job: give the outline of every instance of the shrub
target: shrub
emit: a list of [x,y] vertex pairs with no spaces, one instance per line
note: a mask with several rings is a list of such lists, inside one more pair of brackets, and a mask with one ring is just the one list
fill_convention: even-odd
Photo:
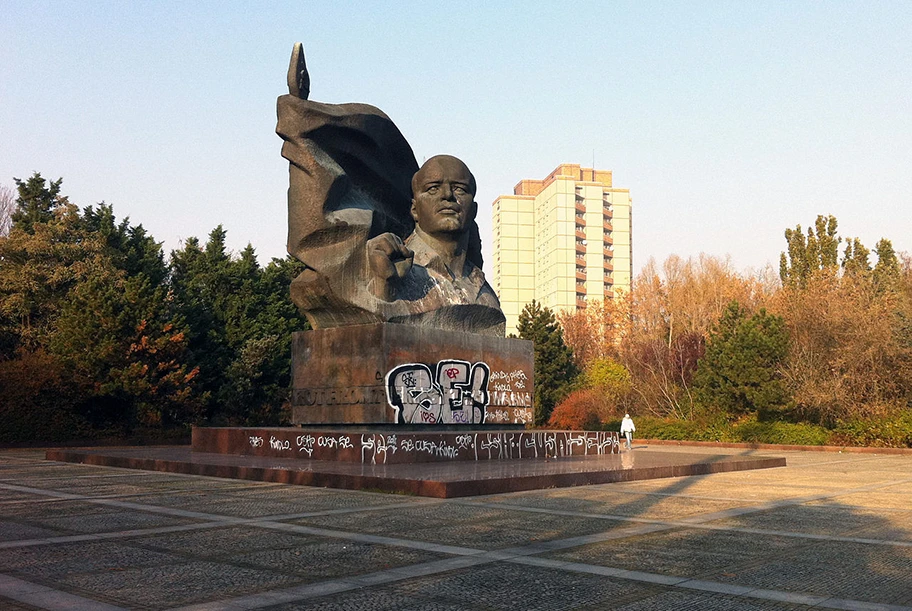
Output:
[[602,410],[604,399],[599,392],[593,389],[583,389],[574,391],[552,411],[548,424],[548,428],[578,430],[589,430],[598,429],[600,424],[599,414]]
[[821,426],[805,423],[794,423],[779,421],[759,421],[755,419],[750,419],[736,424],[731,428],[734,439],[741,442],[792,445],[826,445],[829,441],[830,431]]
[[887,447],[912,447],[912,410],[906,408],[890,416],[861,420],[842,421],[837,424],[832,434],[830,443],[835,445],[854,446]]

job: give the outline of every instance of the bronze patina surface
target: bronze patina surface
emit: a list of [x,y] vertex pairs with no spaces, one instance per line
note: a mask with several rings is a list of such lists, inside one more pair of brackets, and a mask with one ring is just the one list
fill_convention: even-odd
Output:
[[499,336],[504,336],[505,320],[496,295],[484,279],[475,197],[476,181],[464,162],[449,155],[432,156],[420,169],[408,142],[386,114],[367,104],[325,104],[309,100],[310,80],[300,42],[295,46],[288,75],[289,93],[278,98],[276,131],[284,141],[282,154],[289,162],[288,216],[289,220],[288,252],[308,266],[292,283],[291,296],[315,329],[367,323],[391,322]]

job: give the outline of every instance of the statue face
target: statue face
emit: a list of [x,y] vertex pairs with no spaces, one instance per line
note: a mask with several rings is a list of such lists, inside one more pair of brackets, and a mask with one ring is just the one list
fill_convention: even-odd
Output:
[[474,219],[476,212],[476,204],[474,200],[474,179],[465,164],[453,157],[445,156],[437,156],[428,160],[415,176],[413,180],[413,196],[411,212],[414,219],[421,230],[430,235],[466,232],[470,220]]

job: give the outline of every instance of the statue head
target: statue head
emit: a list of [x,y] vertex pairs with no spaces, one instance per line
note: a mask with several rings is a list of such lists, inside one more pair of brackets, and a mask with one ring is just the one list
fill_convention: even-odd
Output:
[[474,199],[476,188],[475,178],[465,164],[457,158],[447,155],[439,155],[428,159],[414,175],[412,181],[412,193],[411,214],[421,232],[440,239],[457,240],[468,232],[477,212],[477,205]]

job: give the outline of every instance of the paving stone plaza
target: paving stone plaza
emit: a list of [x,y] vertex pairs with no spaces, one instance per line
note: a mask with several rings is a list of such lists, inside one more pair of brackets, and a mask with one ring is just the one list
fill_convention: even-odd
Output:
[[[912,609],[912,455],[768,451],[719,448],[715,453],[786,456],[787,467],[443,500],[48,462],[41,450],[0,450],[0,610],[156,609],[381,610],[543,609]],[[639,447],[634,452],[663,452],[665,447]]]

